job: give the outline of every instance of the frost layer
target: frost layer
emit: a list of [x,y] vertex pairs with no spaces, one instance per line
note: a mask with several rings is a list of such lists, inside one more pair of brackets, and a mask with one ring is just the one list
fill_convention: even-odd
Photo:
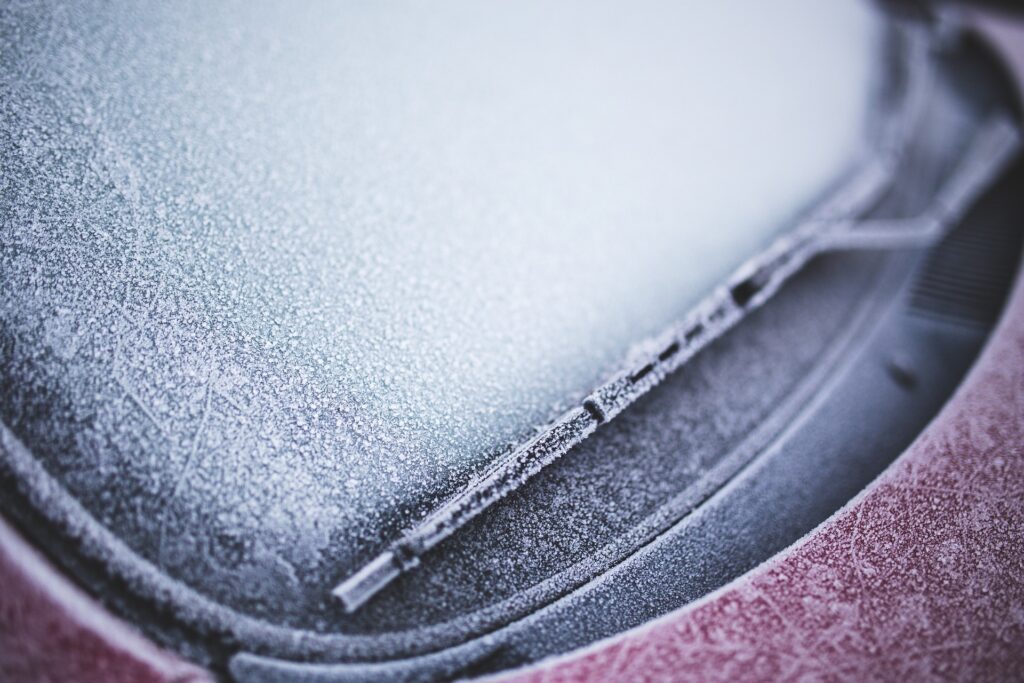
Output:
[[340,575],[449,494],[498,453],[523,440],[617,369],[631,344],[663,329],[770,238],[842,171],[856,152],[867,94],[871,23],[863,4],[798,1],[762,5],[734,2],[699,7],[646,3],[625,8],[591,3],[482,5],[456,2],[402,8],[332,4],[300,10],[289,5],[5,5],[1,12],[0,320],[6,386],[2,417],[91,511],[146,556],[188,580],[224,571],[224,581],[254,597],[254,609],[287,600],[304,569],[330,562]]

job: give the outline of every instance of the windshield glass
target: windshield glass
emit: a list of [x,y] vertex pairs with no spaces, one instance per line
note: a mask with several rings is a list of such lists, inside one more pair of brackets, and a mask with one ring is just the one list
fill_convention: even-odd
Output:
[[[36,451],[98,515],[165,564],[175,564],[171,539],[197,520],[285,535],[309,527],[353,550],[430,509],[497,454],[517,445],[617,370],[631,345],[667,327],[841,176],[861,149],[872,48],[868,3],[789,0],[784,2],[500,3],[329,3],[303,12],[291,5],[210,4],[47,8],[25,26],[60,26],[60,48],[28,29],[5,39],[5,146],[5,170],[4,328],[49,350],[26,365],[24,384],[44,383],[81,421],[35,415]],[[134,485],[152,493],[138,518],[107,511],[98,491]],[[30,424],[17,406],[7,405],[7,421]],[[70,466],[71,451],[104,466]]]

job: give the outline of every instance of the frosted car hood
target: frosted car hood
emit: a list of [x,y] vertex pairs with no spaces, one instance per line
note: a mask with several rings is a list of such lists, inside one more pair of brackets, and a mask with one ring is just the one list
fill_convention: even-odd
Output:
[[375,4],[315,7],[177,4],[165,7],[9,5],[0,15],[3,42],[0,324],[8,337],[5,421],[86,508],[137,552],[187,582],[221,580],[250,596],[257,611],[290,599],[303,569],[331,565],[340,576],[506,451],[617,370],[632,344],[664,328],[772,237],[849,167],[859,147],[868,92],[872,24],[867,5],[805,1],[767,5],[651,3],[624,8],[582,2],[485,7],[465,2],[396,9]]

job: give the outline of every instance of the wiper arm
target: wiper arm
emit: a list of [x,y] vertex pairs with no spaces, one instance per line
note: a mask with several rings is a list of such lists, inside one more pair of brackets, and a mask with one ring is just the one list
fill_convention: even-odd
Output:
[[402,573],[418,565],[420,556],[574,447],[713,342],[772,297],[787,280],[815,257],[825,252],[845,250],[922,248],[936,243],[955,225],[981,192],[1004,169],[1019,146],[1020,132],[1007,116],[994,116],[979,129],[953,172],[932,199],[930,206],[919,216],[902,219],[860,219],[894,183],[899,149],[884,133],[905,140],[919,108],[924,105],[921,83],[927,79],[920,78],[905,96],[902,109],[883,133],[877,158],[867,162],[802,223],[738,269],[734,276],[704,299],[686,318],[658,337],[643,344],[642,358],[592,392],[578,407],[569,410],[530,441],[497,459],[487,470],[331,592],[341,600],[346,611],[353,612]]

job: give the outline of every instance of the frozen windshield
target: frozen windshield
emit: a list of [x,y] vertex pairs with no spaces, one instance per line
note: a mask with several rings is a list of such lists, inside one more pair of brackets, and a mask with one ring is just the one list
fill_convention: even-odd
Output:
[[[5,251],[0,252],[5,330],[46,348],[30,372],[71,407],[39,433],[72,430],[66,415],[82,415],[66,443],[107,466],[76,470],[68,485],[94,491],[131,484],[153,493],[153,525],[127,534],[141,547],[158,535],[160,561],[174,564],[166,542],[195,514],[273,533],[300,523],[330,535],[344,525],[354,548],[389,518],[397,527],[431,507],[497,454],[521,442],[616,370],[632,344],[667,327],[847,170],[861,146],[873,41],[867,2],[561,2],[325,3],[321,6],[185,3],[48,7],[4,41]],[[58,47],[33,26],[59,26]],[[50,469],[69,467],[55,454]]]

